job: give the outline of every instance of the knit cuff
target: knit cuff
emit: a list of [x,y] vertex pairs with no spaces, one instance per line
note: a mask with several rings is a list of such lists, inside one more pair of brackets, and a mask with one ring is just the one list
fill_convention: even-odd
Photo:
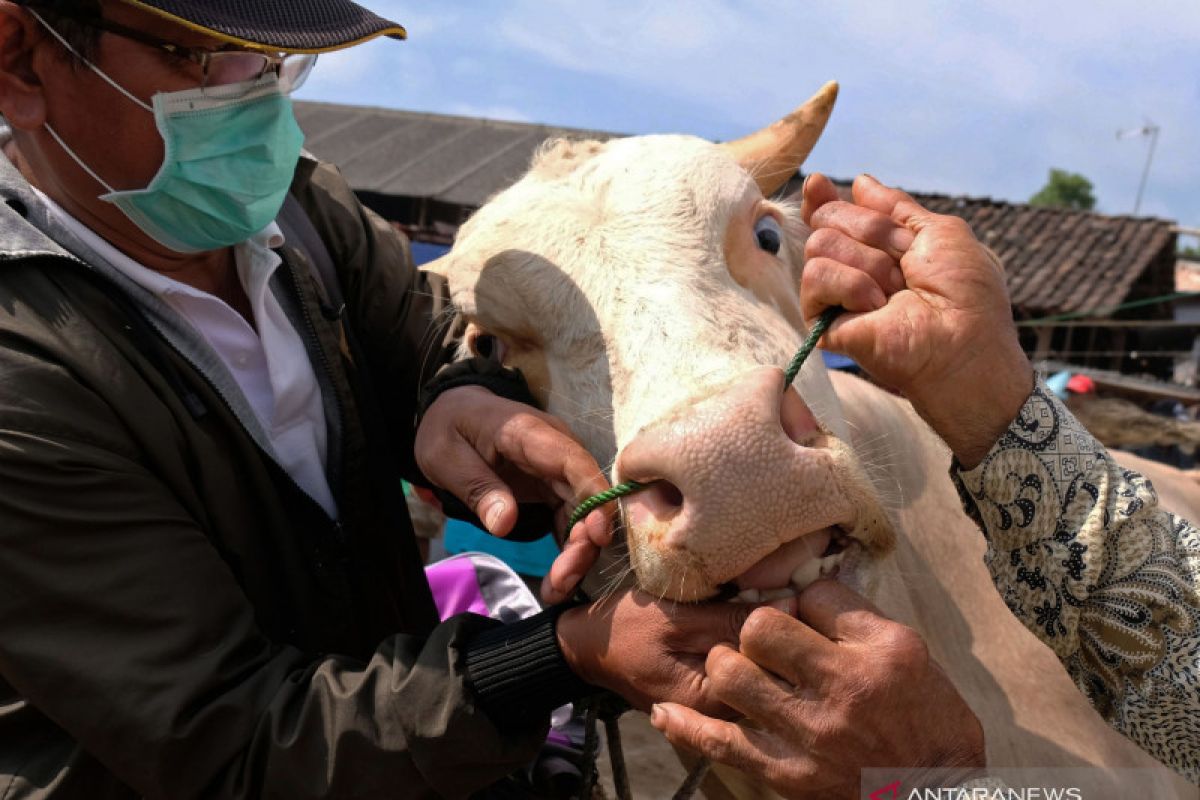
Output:
[[552,710],[569,702],[594,694],[600,690],[579,678],[568,666],[559,646],[556,633],[557,620],[562,613],[576,605],[568,603],[554,606],[532,617],[484,631],[469,643],[465,657],[467,681],[473,688],[479,704],[500,730],[513,730],[544,722]]
[[519,369],[505,367],[494,359],[477,356],[452,363],[442,368],[421,390],[418,415],[421,419],[434,401],[443,393],[451,389],[466,386],[480,386],[499,396],[535,407],[539,407]]

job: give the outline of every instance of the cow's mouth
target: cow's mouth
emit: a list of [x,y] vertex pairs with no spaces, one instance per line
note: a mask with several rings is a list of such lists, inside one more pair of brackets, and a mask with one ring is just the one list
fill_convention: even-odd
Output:
[[834,578],[846,581],[851,578],[863,549],[860,543],[840,527],[834,526],[810,533],[788,542],[773,551],[721,589],[721,594],[735,602],[768,602],[797,595],[819,578]]

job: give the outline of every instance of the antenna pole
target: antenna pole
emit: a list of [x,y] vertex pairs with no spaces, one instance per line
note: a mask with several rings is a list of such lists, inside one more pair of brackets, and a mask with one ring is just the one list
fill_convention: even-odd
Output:
[[1152,123],[1148,123],[1141,130],[1141,134],[1149,136],[1150,142],[1147,157],[1141,177],[1133,211],[1134,216],[1138,215],[1155,149],[1160,128],[1156,125]]

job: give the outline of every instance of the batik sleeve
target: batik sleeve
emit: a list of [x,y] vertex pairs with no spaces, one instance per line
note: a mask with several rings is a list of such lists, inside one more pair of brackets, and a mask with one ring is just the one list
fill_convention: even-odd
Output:
[[1200,533],[1195,524],[1160,506],[1153,486],[1143,475],[1120,466],[1040,380],[1015,421],[975,469],[950,469],[966,509],[987,537],[986,565],[1009,609],[1058,656],[1081,692],[1113,727],[1194,782],[1200,780],[1200,597]]

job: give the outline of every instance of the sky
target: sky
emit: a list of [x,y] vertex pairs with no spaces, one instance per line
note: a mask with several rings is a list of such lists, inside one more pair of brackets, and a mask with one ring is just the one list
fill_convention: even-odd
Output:
[[549,124],[625,133],[689,133],[713,139],[738,138],[784,115],[831,78],[842,84],[837,108],[805,168],[845,179],[863,171],[909,190],[1025,201],[1044,185],[1051,167],[1081,173],[1093,182],[1100,213],[1131,214],[1151,141],[1142,134],[1119,140],[1116,132],[1156,124],[1160,131],[1139,213],[1175,220],[1184,227],[1200,228],[1200,0],[1007,0],[962,0],[958,2],[865,0],[693,0],[556,2],[552,0],[460,0],[454,3],[408,0],[359,0],[369,8],[407,26],[409,41],[379,40],[323,57],[297,98]]

